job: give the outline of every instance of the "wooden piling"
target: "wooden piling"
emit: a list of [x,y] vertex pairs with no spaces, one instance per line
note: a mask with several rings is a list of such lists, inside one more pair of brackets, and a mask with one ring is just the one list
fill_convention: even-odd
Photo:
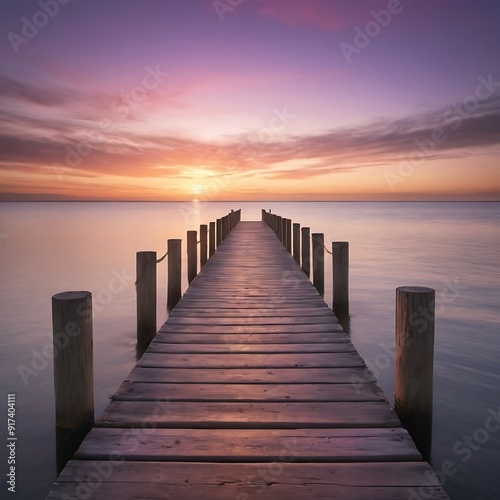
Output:
[[142,251],[136,253],[136,290],[137,324],[137,343],[143,351],[149,344],[156,333],[157,282],[157,256],[156,252],[150,251]]
[[230,231],[229,224],[229,216],[227,215],[222,218],[222,240],[224,241],[227,237]]
[[181,298],[181,280],[182,258],[181,250],[182,246],[182,240],[178,239],[169,239],[167,243],[168,257],[168,276],[167,299],[167,309],[172,310]]
[[209,257],[210,257],[215,253],[216,247],[216,227],[215,222],[210,222],[209,225]]
[[283,231],[282,218],[283,217],[279,216],[277,218],[277,236],[280,242],[281,241],[282,243],[283,239]]
[[334,313],[338,316],[342,316],[348,314],[349,310],[348,285],[349,277],[349,242],[332,242],[332,262],[333,284],[333,295],[332,308]]
[[207,261],[208,243],[208,227],[205,223],[200,226],[200,270],[205,265]]
[[395,375],[395,409],[403,425],[407,429],[424,458],[429,456],[431,447],[432,433],[433,375],[434,337],[435,311],[435,291],[431,288],[406,286],[397,288],[396,293],[396,352]]
[[324,233],[313,233],[312,236],[313,267],[313,283],[316,288],[322,297],[324,294]]
[[285,246],[287,250],[291,255],[292,251],[292,223],[291,219],[286,218],[288,219],[285,219],[286,223],[286,239]]
[[283,244],[284,245],[286,249],[287,231],[287,225],[286,218],[281,218],[281,240]]
[[301,230],[302,241],[301,248],[301,255],[302,269],[307,276],[310,277],[310,269],[311,265],[310,252],[311,241],[310,234],[310,227],[302,227]]
[[300,265],[300,224],[298,223],[293,223],[293,256],[295,261]]
[[56,428],[77,432],[83,429],[89,430],[94,424],[93,360],[92,294],[88,291],[69,291],[53,295],[52,301],[53,346],[54,352],[54,377],[56,416]]
[[222,220],[223,219],[220,218],[216,219],[216,232],[217,248],[219,247],[222,241]]
[[188,277],[188,281],[189,285],[193,281],[197,274],[197,231],[191,230],[187,232],[187,259]]

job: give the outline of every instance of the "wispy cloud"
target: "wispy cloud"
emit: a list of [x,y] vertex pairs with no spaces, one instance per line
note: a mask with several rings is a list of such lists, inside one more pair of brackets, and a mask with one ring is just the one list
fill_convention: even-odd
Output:
[[[500,145],[500,98],[494,97],[482,103],[477,111],[467,116],[449,112],[451,107],[413,117],[399,120],[381,120],[353,129],[339,129],[321,134],[289,138],[286,142],[256,145],[256,157],[248,163],[250,170],[260,163],[259,173],[270,179],[305,179],[329,173],[340,172],[351,172],[376,166],[385,166],[400,162],[402,158],[417,152],[428,160],[462,157],[468,155],[474,148],[486,148]],[[444,131],[445,139],[439,144],[430,140],[437,129]],[[280,164],[292,160],[298,166],[294,167],[275,168]]]
[[[67,167],[63,175],[68,177],[108,175],[133,178],[164,178],[191,179],[195,168],[198,176],[209,178],[222,172],[227,164],[233,164],[235,175],[242,177],[258,176],[270,180],[302,180],[336,172],[348,172],[393,164],[418,149],[418,145],[432,137],[433,131],[440,127],[446,135],[446,139],[427,152],[426,159],[451,158],[467,154],[470,150],[498,145],[500,137],[500,98],[495,95],[481,102],[474,112],[460,114],[454,106],[401,119],[382,119],[354,128],[342,128],[309,135],[281,136],[274,141],[262,142],[255,131],[228,138],[224,141],[199,140],[173,133],[152,133],[140,126],[141,120],[127,117],[125,122],[117,120],[112,130],[101,133],[99,140],[91,143],[91,152],[79,162],[68,162],[68,156],[98,128],[95,121],[66,116],[60,111],[69,105],[88,98],[91,108],[102,99],[109,103],[112,95],[99,94],[95,103],[85,92],[25,84],[3,77],[0,81],[0,97],[25,104],[19,111],[11,108],[0,113],[0,172],[47,173],[54,163]],[[29,105],[46,107],[48,111],[41,115]]]

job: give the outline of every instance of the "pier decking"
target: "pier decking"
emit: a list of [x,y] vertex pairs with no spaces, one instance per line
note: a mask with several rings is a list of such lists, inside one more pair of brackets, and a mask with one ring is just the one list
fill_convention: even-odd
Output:
[[334,315],[286,249],[263,222],[240,222],[202,269],[92,429],[57,480],[47,499],[213,499],[221,500],[368,499],[419,499],[419,489],[425,487],[425,498],[447,499],[435,476],[422,457]]

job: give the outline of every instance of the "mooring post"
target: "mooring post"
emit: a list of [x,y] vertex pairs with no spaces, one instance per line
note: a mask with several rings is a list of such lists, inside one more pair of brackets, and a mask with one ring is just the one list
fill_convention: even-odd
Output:
[[280,216],[278,216],[277,225],[277,236],[279,240],[280,241],[282,242],[283,241],[282,236],[282,217]]
[[300,265],[300,224],[298,223],[293,223],[293,257],[296,262],[296,263]]
[[267,214],[265,210],[266,209],[261,209],[261,215],[262,221],[267,223]]
[[150,251],[142,251],[136,253],[136,285],[137,319],[137,344],[142,348],[147,347],[156,333],[156,315],[157,293],[157,256],[156,252]]
[[282,226],[281,230],[281,234],[282,238],[281,240],[282,242],[284,247],[286,248],[287,236],[287,225],[286,218],[282,218],[281,221]]
[[216,219],[216,232],[217,248],[219,247],[222,241],[222,220],[223,219],[220,218]]
[[316,288],[322,297],[324,294],[324,233],[313,233],[312,236],[313,265],[313,283]]
[[206,224],[202,224],[201,226],[200,224],[200,270],[206,264],[207,260],[208,237],[208,227]]
[[197,231],[191,230],[187,232],[187,259],[188,277],[188,281],[189,285],[193,281],[197,274]]
[[289,253],[292,254],[292,223],[291,219],[286,219],[286,248]]
[[94,423],[93,353],[92,295],[88,291],[69,291],[56,294],[52,298],[53,357],[55,399],[55,417],[57,448],[57,465],[59,472],[76,450],[87,433],[92,427]]
[[310,231],[310,227],[302,227],[301,230],[302,241],[301,248],[301,255],[302,269],[309,278],[310,275],[310,248],[311,244]]
[[181,280],[182,258],[181,250],[182,246],[182,239],[169,239],[167,243],[168,259],[168,276],[167,299],[167,309],[172,310],[181,298]]
[[92,427],[94,419],[93,370],[93,350],[92,293],[85,291],[69,291],[56,294],[52,298],[52,315],[54,359],[54,372],[56,415],[56,427],[70,430],[85,427]]
[[222,217],[222,240],[223,242],[226,238],[228,234],[228,226],[227,215]]
[[348,283],[349,279],[349,242],[332,242],[332,262],[333,284],[333,295],[332,308],[334,313],[338,316],[344,316],[349,313]]
[[216,235],[215,222],[210,222],[209,225],[209,257],[210,257],[215,253],[216,245]]
[[433,382],[434,335],[435,315],[435,290],[430,288],[410,286],[396,288],[396,352],[395,375],[395,409],[403,425],[407,429],[424,458],[428,458],[430,454],[432,438]]

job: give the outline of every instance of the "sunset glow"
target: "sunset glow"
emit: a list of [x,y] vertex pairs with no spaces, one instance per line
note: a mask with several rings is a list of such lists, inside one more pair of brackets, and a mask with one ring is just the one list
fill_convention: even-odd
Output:
[[341,2],[334,0],[245,0],[239,1],[109,0],[18,2],[2,1],[0,59],[0,200],[392,200],[419,199],[500,200],[499,154],[500,150],[500,5],[494,0],[417,2],[406,0]]

